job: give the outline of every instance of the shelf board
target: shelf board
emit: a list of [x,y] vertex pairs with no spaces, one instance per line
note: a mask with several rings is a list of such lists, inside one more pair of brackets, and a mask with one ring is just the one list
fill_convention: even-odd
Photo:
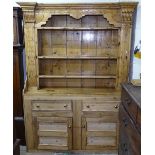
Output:
[[61,76],[57,75],[58,76],[50,75],[39,75],[39,78],[52,78],[50,79],[55,78],[59,78],[60,79],[64,78],[77,79],[81,79],[79,78],[84,79],[90,79],[88,78],[93,79],[116,79],[116,76],[110,75],[104,76],[100,76],[86,75],[80,75],[82,76],[78,75],[80,76],[76,75],[78,76],[72,75],[67,75],[65,76],[61,75],[63,76],[59,75]]
[[111,59],[112,61],[112,59],[116,60],[118,58],[116,57],[107,57],[109,56],[105,57],[89,57],[91,56],[83,57],[60,57],[46,56],[38,56],[38,59],[75,59],[73,60],[78,59],[76,60],[83,59],[90,59],[94,60],[94,59],[98,60],[105,59]]
[[120,28],[118,27],[40,27],[36,29],[43,30],[116,30]]

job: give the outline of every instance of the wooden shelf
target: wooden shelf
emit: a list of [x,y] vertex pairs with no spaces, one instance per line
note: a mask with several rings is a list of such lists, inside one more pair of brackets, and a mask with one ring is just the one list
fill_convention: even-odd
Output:
[[78,75],[80,76],[76,75],[78,76],[72,75],[67,75],[65,76],[61,75],[63,76],[59,75],[56,76],[52,75],[39,75],[39,78],[57,78],[61,79],[65,78],[80,79],[80,78],[83,79],[116,79],[116,76],[110,75],[104,76],[100,76],[86,75],[80,75],[82,76]]
[[112,29],[116,30],[120,28],[118,27],[40,27],[36,29],[43,30],[109,30],[107,29],[112,30],[114,30]]
[[73,60],[78,59],[76,60],[83,59],[89,59],[87,60],[92,59],[92,60],[96,59],[100,59],[98,60],[105,59],[111,59],[112,61],[112,59],[116,60],[118,58],[116,57],[107,57],[109,56],[105,57],[89,57],[91,56],[83,57],[60,57],[46,56],[38,56],[38,59],[75,59]]
[[69,16],[65,17],[55,16],[54,18],[50,18],[43,27],[35,27],[38,31],[38,51],[37,55],[38,75],[37,77],[38,81],[38,88],[51,87],[95,87],[115,87],[116,83],[117,76],[118,58],[120,45],[119,34],[120,26],[115,27],[114,25],[109,23],[104,17],[99,15],[93,17],[88,15],[88,17],[85,17],[81,20],[76,20]]

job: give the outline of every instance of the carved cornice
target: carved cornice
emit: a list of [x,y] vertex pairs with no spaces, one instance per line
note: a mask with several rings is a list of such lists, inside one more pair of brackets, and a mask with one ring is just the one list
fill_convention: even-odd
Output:
[[102,3],[82,4],[49,4],[27,3],[21,2],[23,3],[17,3],[22,7],[24,14],[24,18],[25,22],[34,22],[36,23],[36,27],[38,27],[45,24],[48,19],[49,18],[53,15],[69,15],[76,19],[82,18],[83,16],[90,15],[103,15],[109,22],[109,23],[114,25],[115,26],[120,27],[122,23],[126,23],[130,24],[132,21],[133,12],[135,7],[136,7],[137,3],[123,2],[125,3]]
[[122,23],[127,23],[132,24],[133,14],[134,10],[130,8],[123,8],[122,11]]
[[121,24],[121,13],[119,9],[112,10],[112,11],[108,9],[89,9],[91,10],[87,9],[80,9],[76,10],[70,9],[64,9],[66,10],[62,9],[58,10],[56,9],[48,10],[50,9],[45,9],[43,10],[37,10],[35,14],[36,16],[36,27],[40,27],[42,25],[46,24],[47,20],[53,16],[51,15],[68,15],[76,19],[79,19],[87,15],[103,15],[104,18],[106,18],[110,25],[111,24],[115,26],[118,26],[118,28]]
[[130,5],[127,3],[125,3],[121,4],[121,10],[122,20],[122,24],[127,24],[131,25],[132,24],[133,14],[136,7],[138,3],[135,2],[135,3],[130,4]]
[[25,24],[26,23],[34,23],[35,21],[35,10],[37,3],[34,2],[30,3],[25,2],[21,3],[19,2],[18,4],[22,7],[24,19]]

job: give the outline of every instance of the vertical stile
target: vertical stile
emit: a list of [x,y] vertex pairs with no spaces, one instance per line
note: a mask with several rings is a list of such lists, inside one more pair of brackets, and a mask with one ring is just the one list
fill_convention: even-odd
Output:
[[[36,35],[35,41],[36,47],[35,45],[36,49],[36,62],[37,76],[37,88],[39,89],[40,88],[39,83],[39,61],[38,56],[40,55],[39,51],[42,52],[39,50],[43,50],[42,49],[38,49],[38,47],[41,42],[41,41],[38,40],[41,39],[39,34],[38,36],[39,31],[36,27],[35,32],[35,37]],[[40,31],[40,33],[41,33],[41,32]]]

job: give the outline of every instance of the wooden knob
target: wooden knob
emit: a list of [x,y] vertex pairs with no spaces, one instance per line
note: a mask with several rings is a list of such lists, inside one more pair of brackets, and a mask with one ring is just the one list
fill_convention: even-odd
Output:
[[126,128],[128,126],[128,122],[125,122],[124,125]]
[[71,125],[68,125],[68,128],[71,128]]
[[82,128],[85,128],[87,126],[83,125]]
[[66,109],[67,105],[67,104],[65,104],[64,106]]
[[124,151],[127,152],[128,151],[128,147],[126,143],[124,143],[123,148],[124,146]]
[[119,108],[118,107],[118,105],[115,105],[115,109]]
[[88,105],[85,107],[90,108],[90,106]]
[[40,107],[39,103],[38,105],[36,105],[37,108],[41,108]]
[[127,127],[128,125],[128,120],[125,118],[123,118],[124,126]]

